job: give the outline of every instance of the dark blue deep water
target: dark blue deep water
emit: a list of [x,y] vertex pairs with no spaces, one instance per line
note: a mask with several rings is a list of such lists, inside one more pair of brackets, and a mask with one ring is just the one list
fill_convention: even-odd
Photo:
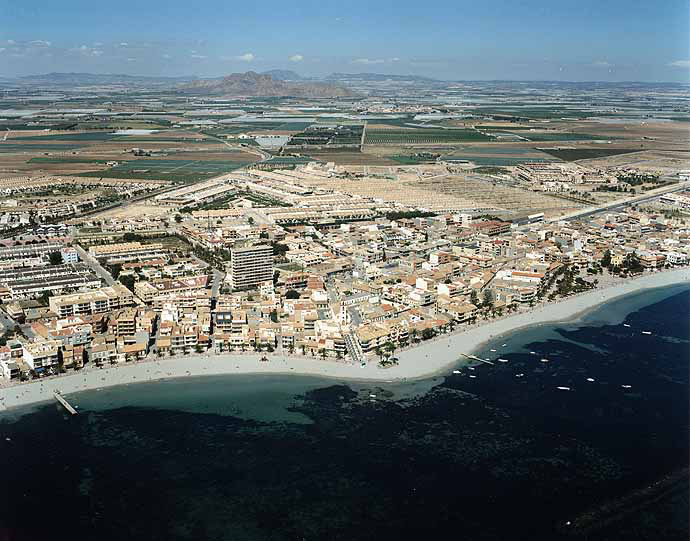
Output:
[[568,539],[688,539],[690,291],[686,285],[640,293],[610,303],[571,323],[522,330],[488,345],[479,356],[507,363],[458,367],[461,372],[425,381],[378,386],[298,377],[252,376],[160,382],[72,395],[83,414],[68,419],[53,403],[0,415],[0,540],[97,540],[241,540]]

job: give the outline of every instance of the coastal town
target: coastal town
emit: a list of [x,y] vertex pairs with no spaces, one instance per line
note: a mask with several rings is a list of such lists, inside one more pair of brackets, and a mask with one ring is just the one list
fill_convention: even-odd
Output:
[[[241,171],[157,195],[149,202],[161,212],[150,215],[89,216],[79,221],[32,227],[5,241],[0,251],[0,293],[3,331],[0,348],[0,371],[5,385],[87,369],[176,356],[212,355],[230,359],[243,353],[261,353],[260,359],[300,357],[381,368],[382,372],[398,363],[397,352],[455,332],[603,286],[614,280],[688,265],[690,250],[689,192],[675,191],[620,208],[566,217],[536,213],[506,219],[498,209],[466,209],[467,203],[449,197],[414,206],[400,201],[400,191],[371,198],[356,192],[357,182],[343,167],[310,163],[291,169]],[[578,182],[619,187],[642,172],[613,170]],[[528,164],[516,168],[516,176],[544,172],[542,168]],[[648,175],[653,191],[657,177]]]

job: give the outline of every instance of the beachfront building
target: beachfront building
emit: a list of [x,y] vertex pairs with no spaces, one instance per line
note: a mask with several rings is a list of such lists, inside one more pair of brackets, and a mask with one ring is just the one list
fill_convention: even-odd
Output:
[[116,283],[112,286],[73,294],[54,296],[49,299],[49,304],[51,311],[59,317],[75,316],[102,313],[118,309],[122,307],[131,306],[134,302],[134,298],[132,292],[121,284]]
[[233,290],[242,290],[255,288],[265,282],[272,280],[273,276],[273,249],[271,245],[261,245],[233,248],[231,251],[231,260],[229,266],[229,274],[228,278]]
[[58,353],[61,343],[59,340],[44,340],[23,344],[23,360],[28,366],[28,367],[36,372],[41,372],[47,369],[56,368],[58,364]]

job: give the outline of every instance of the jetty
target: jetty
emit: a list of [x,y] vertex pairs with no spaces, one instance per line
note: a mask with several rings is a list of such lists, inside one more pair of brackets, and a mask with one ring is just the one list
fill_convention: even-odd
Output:
[[55,391],[54,394],[55,399],[72,415],[77,415],[78,413],[74,407],[70,405],[68,401],[61,395],[59,391]]
[[474,355],[469,355],[464,353],[460,355],[462,355],[467,358],[473,360],[488,364],[493,366],[495,364],[493,362],[483,359],[480,358]]

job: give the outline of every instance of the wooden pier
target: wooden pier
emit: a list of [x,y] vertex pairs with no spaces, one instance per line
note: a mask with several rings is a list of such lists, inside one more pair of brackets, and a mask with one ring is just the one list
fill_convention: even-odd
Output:
[[473,360],[488,364],[493,366],[495,364],[493,362],[482,359],[474,355],[468,355],[463,353],[462,355],[467,358]]
[[75,408],[71,406],[65,398],[61,395],[59,391],[55,391],[54,394],[55,399],[72,415],[77,415],[78,413]]

